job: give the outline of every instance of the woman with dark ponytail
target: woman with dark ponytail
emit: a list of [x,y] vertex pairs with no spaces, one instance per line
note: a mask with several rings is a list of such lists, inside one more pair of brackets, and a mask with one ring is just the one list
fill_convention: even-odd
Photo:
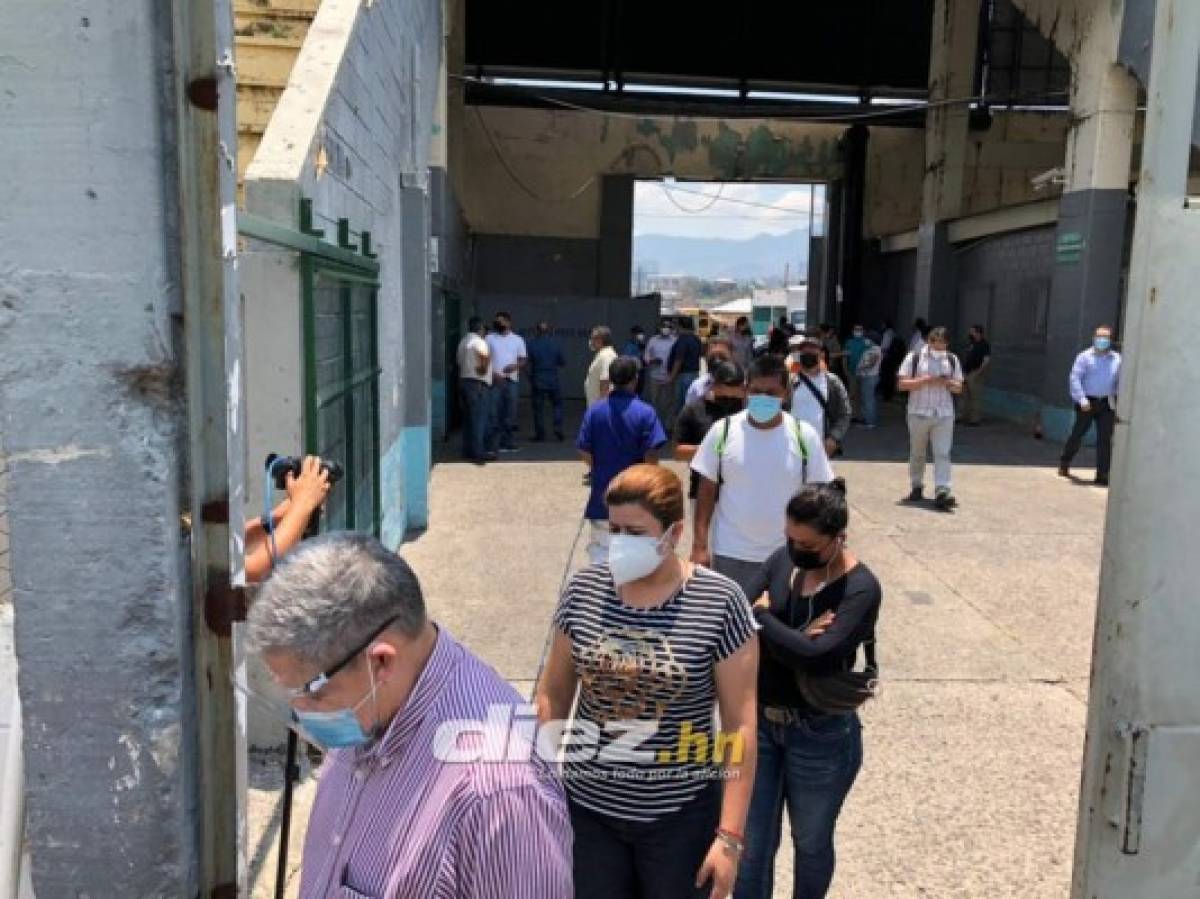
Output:
[[[759,626],[762,649],[758,677],[758,752],[756,776],[747,825],[746,844],[734,899],[770,899],[773,895],[774,860],[780,841],[784,807],[790,817],[794,855],[794,899],[819,899],[827,894],[835,868],[834,834],[837,816],[862,764],[861,726],[855,709],[873,694],[875,682],[874,638],[882,591],[876,577],[846,547],[849,514],[844,482],[839,479],[828,484],[806,486],[787,504],[786,545],[767,560],[749,594]],[[866,671],[856,665],[860,647],[865,648]]]

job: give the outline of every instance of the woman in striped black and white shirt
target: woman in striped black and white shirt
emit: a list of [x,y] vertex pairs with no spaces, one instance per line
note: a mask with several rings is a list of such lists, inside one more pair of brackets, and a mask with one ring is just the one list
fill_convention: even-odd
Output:
[[[676,550],[683,532],[684,496],[680,480],[670,469],[642,464],[624,471],[610,486],[607,496],[612,543],[608,563],[583,569],[572,578],[555,612],[552,648],[535,696],[542,726],[567,720],[577,687],[580,692],[578,710],[565,739],[563,773],[575,833],[574,864],[576,899],[727,897],[736,877],[754,777],[758,646],[754,616],[741,589],[726,577],[678,558]],[[722,732],[715,731],[714,708],[719,709]]]

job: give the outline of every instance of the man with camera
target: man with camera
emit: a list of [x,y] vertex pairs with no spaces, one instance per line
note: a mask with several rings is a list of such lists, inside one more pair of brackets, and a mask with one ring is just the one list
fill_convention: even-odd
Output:
[[272,572],[275,561],[287,553],[302,539],[314,515],[324,504],[332,485],[331,468],[317,456],[309,456],[301,460],[280,460],[279,471],[288,468],[283,474],[283,482],[288,496],[268,513],[246,524],[244,552],[246,577],[248,583],[262,582]]

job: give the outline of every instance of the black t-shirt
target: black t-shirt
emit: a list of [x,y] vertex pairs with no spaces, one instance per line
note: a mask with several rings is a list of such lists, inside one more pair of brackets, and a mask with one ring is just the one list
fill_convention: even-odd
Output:
[[986,339],[973,343],[963,359],[963,369],[964,373],[970,373],[982,367],[984,359],[991,355],[991,350],[990,345]]
[[[716,420],[709,412],[706,403],[692,403],[685,406],[677,418],[674,433],[675,444],[699,446]],[[697,498],[700,475],[691,469],[688,498]]]
[[673,370],[676,361],[681,362],[680,369],[681,374],[698,373],[700,368],[700,361],[703,354],[703,347],[698,337],[693,334],[685,332],[679,335],[669,354],[667,365],[668,371]]
[[[749,584],[748,599],[752,604],[765,590],[770,596],[770,610],[754,609],[760,627],[761,653],[758,680],[758,697],[760,704],[816,712],[807,706],[796,687],[793,672],[798,669],[817,674],[856,669],[860,645],[873,639],[882,595],[880,584],[871,571],[861,563],[811,597],[792,597],[792,575],[796,570],[784,546],[769,557],[760,570],[758,581]],[[809,621],[830,610],[835,612],[835,621],[821,637],[810,638],[803,632]]]

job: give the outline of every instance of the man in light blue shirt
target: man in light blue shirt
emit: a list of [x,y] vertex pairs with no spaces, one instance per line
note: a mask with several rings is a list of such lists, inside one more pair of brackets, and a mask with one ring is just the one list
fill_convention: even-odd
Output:
[[1095,331],[1092,347],[1080,353],[1073,364],[1069,379],[1069,389],[1075,408],[1075,424],[1060,461],[1059,476],[1070,477],[1069,467],[1093,421],[1097,429],[1097,467],[1095,483],[1102,486],[1108,486],[1111,452],[1121,361],[1121,355],[1112,348],[1112,329],[1108,326],[1100,326]]

